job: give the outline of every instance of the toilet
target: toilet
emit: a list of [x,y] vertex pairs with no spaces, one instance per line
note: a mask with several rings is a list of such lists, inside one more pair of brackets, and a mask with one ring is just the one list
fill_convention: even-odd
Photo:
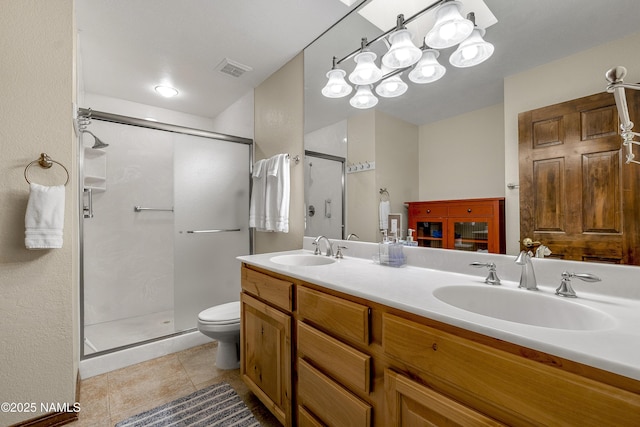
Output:
[[223,304],[209,308],[200,312],[198,316],[198,330],[205,335],[218,341],[217,355],[215,364],[218,369],[237,369],[240,365],[240,302],[236,301]]

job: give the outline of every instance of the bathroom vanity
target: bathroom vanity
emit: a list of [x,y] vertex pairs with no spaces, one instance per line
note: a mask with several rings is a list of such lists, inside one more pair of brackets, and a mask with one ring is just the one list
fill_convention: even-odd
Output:
[[[580,317],[573,301],[517,289],[517,283],[505,282],[502,290],[483,283],[483,277],[409,266],[400,269],[377,265],[365,258],[347,258],[316,265],[310,251],[296,251],[242,257],[242,283],[241,376],[248,386],[285,426],[523,425],[640,426],[640,360],[637,353],[613,361],[606,358],[616,350],[637,352],[639,342],[620,325],[631,316],[639,317],[640,301],[630,300],[627,307],[622,299],[603,296],[605,305],[618,305],[619,310],[592,317],[593,322],[561,323],[558,328],[495,319],[443,303],[444,295],[481,289],[533,298],[531,304],[546,304],[545,298],[557,298],[557,304],[569,304],[569,314]],[[286,264],[273,263],[274,255],[285,256]],[[487,299],[497,299],[490,292]]]

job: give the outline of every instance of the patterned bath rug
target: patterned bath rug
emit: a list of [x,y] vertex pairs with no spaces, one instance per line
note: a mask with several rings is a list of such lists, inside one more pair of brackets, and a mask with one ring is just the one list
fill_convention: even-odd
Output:
[[138,427],[142,426],[165,427],[184,427],[188,426],[199,427],[211,427],[215,426],[226,427],[259,427],[260,423],[256,420],[249,409],[229,384],[225,383],[219,383],[193,393],[153,409],[144,412],[117,423],[115,427]]

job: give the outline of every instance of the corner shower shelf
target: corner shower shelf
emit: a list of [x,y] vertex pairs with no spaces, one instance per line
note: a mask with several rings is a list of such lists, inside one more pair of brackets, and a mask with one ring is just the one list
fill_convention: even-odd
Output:
[[84,188],[90,188],[95,191],[106,191],[106,151],[99,149],[93,149],[85,146],[84,151],[84,177],[83,182]]

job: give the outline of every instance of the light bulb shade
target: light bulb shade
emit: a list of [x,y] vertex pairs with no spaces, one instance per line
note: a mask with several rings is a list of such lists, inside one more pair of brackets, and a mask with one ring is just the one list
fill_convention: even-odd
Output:
[[446,72],[446,68],[439,63],[437,59],[439,55],[438,50],[427,49],[423,51],[421,60],[416,64],[414,68],[409,74],[409,78],[413,83],[424,84],[434,82],[443,77]]
[[408,67],[416,63],[421,58],[421,50],[413,44],[411,33],[406,29],[401,29],[392,33],[389,37],[389,41],[391,46],[387,53],[382,58],[382,64],[390,68],[395,69]]
[[325,97],[332,98],[340,98],[344,97],[348,95],[352,92],[353,88],[346,82],[344,78],[346,74],[345,70],[339,69],[332,69],[326,74],[328,81],[324,88],[322,89],[322,93]]
[[401,78],[401,73],[392,76],[387,78],[383,80],[376,86],[375,92],[381,97],[390,98],[399,96],[403,94],[408,90],[408,86]]
[[430,47],[437,49],[444,49],[455,45],[463,41],[470,35],[474,28],[474,22],[464,18],[460,13],[461,2],[455,1],[450,1],[440,5],[436,11],[436,22],[434,26],[425,37],[425,43]]
[[357,54],[354,59],[357,65],[353,71],[349,76],[349,80],[354,84],[359,85],[368,85],[379,81],[382,76],[382,71],[378,68],[374,62],[377,56],[374,52],[364,51]]
[[494,46],[490,43],[484,41],[483,36],[485,34],[485,30],[476,28],[468,38],[460,44],[456,51],[451,56],[449,60],[452,65],[454,66],[463,68],[477,65],[487,60],[494,53]]
[[378,99],[375,97],[371,91],[371,85],[363,85],[357,87],[356,93],[350,100],[350,104],[355,108],[362,109],[366,109],[374,107],[378,103]]

